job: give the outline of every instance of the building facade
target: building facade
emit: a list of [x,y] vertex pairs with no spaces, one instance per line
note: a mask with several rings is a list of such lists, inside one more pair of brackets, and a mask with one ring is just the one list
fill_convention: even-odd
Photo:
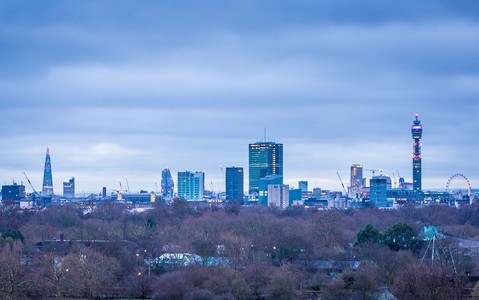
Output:
[[71,177],[68,182],[63,182],[63,196],[69,198],[74,198],[75,196],[75,181],[74,177]]
[[351,166],[350,177],[350,187],[359,189],[365,185],[364,182],[365,181],[363,177],[363,166],[359,164],[354,164]]
[[161,193],[163,197],[168,198],[168,199],[173,198],[174,192],[174,182],[170,172],[169,168],[165,168],[162,172],[161,183]]
[[298,188],[302,190],[302,193],[307,193],[308,191],[308,181],[299,181],[298,184]]
[[184,172],[178,172],[178,197],[182,198],[188,201],[202,201],[204,198],[204,184],[205,176],[203,172],[194,172],[186,171]]
[[258,143],[249,144],[249,193],[259,193],[259,183],[260,179],[268,175],[278,175],[283,176],[283,144],[279,144],[272,142],[256,142]]
[[6,185],[2,186],[1,195],[2,193],[2,201],[17,201],[21,200],[25,198],[25,186],[21,184],[21,185],[14,183],[11,185]]
[[386,176],[381,175],[379,176],[375,176],[370,179],[370,200],[371,204],[377,207],[391,207],[393,202],[388,201],[388,181],[390,185],[390,178]]
[[49,152],[49,148],[47,148],[46,153],[46,155],[44,167],[44,173],[42,189],[42,196],[49,196],[53,195],[53,182],[52,177],[51,160]]
[[289,185],[279,184],[272,184],[268,185],[268,206],[275,206],[283,209],[289,206]]
[[237,200],[240,204],[244,204],[244,172],[243,168],[239,167],[227,167],[226,170],[225,180],[226,196],[226,200]]
[[413,122],[413,124],[411,128],[411,132],[413,140],[414,140],[413,145],[413,161],[412,165],[413,179],[413,191],[422,191],[422,170],[421,147],[422,147],[421,143],[423,128],[419,119],[418,120],[419,115],[416,113],[416,118]]
[[279,185],[283,184],[283,177],[279,175],[272,174],[261,178],[259,181],[258,202],[258,204],[263,205],[268,205],[268,186],[271,185]]

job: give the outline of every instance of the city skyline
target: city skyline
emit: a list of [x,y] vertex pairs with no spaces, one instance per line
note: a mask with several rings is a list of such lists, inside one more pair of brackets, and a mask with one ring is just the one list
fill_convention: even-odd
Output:
[[479,172],[475,154],[479,106],[479,65],[475,56],[479,49],[479,4],[473,1],[435,1],[390,3],[339,1],[333,3],[317,1],[242,2],[190,1],[167,3],[146,2],[145,7],[129,1],[88,1],[74,2],[50,1],[48,5],[17,1],[0,3],[0,35],[2,43],[0,82],[1,113],[0,124],[0,182],[25,181],[22,171],[26,172],[37,190],[41,190],[46,146],[50,148],[55,194],[61,194],[61,183],[74,176],[76,193],[100,191],[103,185],[110,190],[118,188],[118,180],[127,176],[132,190],[155,190],[155,179],[160,182],[162,169],[169,168],[173,174],[185,170],[199,170],[205,173],[207,189],[225,190],[222,167],[239,166],[248,174],[248,145],[263,139],[263,128],[267,127],[268,139],[284,145],[284,183],[297,188],[298,181],[307,180],[310,186],[342,191],[336,172],[348,179],[350,166],[357,163],[368,169],[383,169],[387,176],[396,170],[411,183],[411,122],[417,112],[425,129],[422,141],[422,189],[444,188],[452,173],[466,174],[474,188],[479,187]]

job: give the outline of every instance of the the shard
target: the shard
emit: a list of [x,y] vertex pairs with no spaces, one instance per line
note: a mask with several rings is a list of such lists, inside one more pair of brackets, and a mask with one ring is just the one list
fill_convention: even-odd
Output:
[[53,195],[53,183],[52,176],[51,161],[49,152],[49,148],[47,148],[44,169],[44,173],[42,191],[42,196],[49,196]]

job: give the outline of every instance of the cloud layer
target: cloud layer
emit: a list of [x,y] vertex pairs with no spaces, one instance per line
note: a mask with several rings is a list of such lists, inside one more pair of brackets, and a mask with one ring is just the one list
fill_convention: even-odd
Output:
[[144,2],[140,5],[131,1],[85,1],[70,3],[52,1],[37,7],[28,2],[6,1],[0,5],[0,79],[1,119],[0,179],[2,183],[22,180],[22,171],[26,171],[40,189],[45,147],[50,146],[57,193],[61,193],[59,183],[71,176],[76,176],[79,190],[97,191],[102,185],[112,189],[118,186],[118,179],[128,176],[132,188],[152,190],[164,167],[170,167],[174,173],[183,170],[205,170],[209,187],[220,191],[224,186],[220,166],[247,166],[247,145],[262,138],[263,128],[267,127],[268,137],[284,144],[285,181],[296,187],[298,180],[311,180],[311,185],[331,189],[342,189],[334,174],[338,171],[347,179],[350,164],[362,162],[369,169],[383,169],[389,174],[397,170],[410,181],[412,142],[409,131],[415,113],[419,112],[424,125],[424,186],[444,187],[450,174],[461,172],[478,186],[479,173],[475,160],[479,87],[479,63],[476,56],[479,51],[479,12],[474,1],[429,1],[397,3],[338,1],[207,1]]

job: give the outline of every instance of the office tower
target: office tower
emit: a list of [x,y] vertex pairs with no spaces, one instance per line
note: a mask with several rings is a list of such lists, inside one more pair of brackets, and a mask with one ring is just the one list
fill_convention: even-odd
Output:
[[411,130],[412,137],[414,141],[413,144],[413,191],[422,191],[422,176],[421,153],[421,141],[423,129],[421,123],[418,118],[420,116],[416,113],[416,118],[413,123]]
[[239,167],[227,167],[226,170],[225,180],[226,194],[226,200],[237,200],[240,204],[244,204],[244,173],[243,168]]
[[370,200],[373,205],[377,207],[385,207],[392,206],[392,202],[390,206],[387,199],[388,181],[390,185],[390,178],[386,176],[381,175],[379,176],[373,176],[370,180]]
[[283,182],[283,177],[279,175],[272,174],[261,178],[259,181],[258,196],[258,204],[263,205],[268,205],[268,186],[271,185],[275,185],[282,184]]
[[283,175],[283,144],[277,144],[273,142],[256,142],[258,143],[249,144],[249,193],[258,193],[259,189],[259,179],[268,175]]
[[308,181],[299,181],[298,184],[298,188],[301,189],[302,193],[304,193],[308,192]]
[[69,198],[74,198],[75,196],[75,181],[74,177],[71,177],[68,182],[63,182],[63,196]]
[[362,165],[358,164],[354,164],[351,166],[350,177],[350,187],[353,188],[358,188],[358,189],[364,186],[363,172],[363,168]]
[[161,183],[161,191],[162,195],[166,198],[172,198],[173,196],[174,186],[174,182],[169,169],[165,168],[162,172]]
[[44,169],[44,173],[42,191],[42,195],[44,196],[48,196],[53,195],[53,183],[52,178],[51,161],[49,152],[49,148],[47,148]]
[[204,172],[192,172],[186,171],[184,172],[178,172],[178,197],[182,198],[188,201],[202,201],[204,193]]
[[268,205],[271,206],[275,206],[281,208],[285,208],[289,206],[289,185],[279,184],[270,184],[272,185],[268,185]]
[[6,185],[2,186],[1,192],[2,196],[2,201],[17,201],[25,198],[25,187],[22,183],[22,185],[18,185],[15,181],[12,185]]
[[107,197],[107,191],[106,187],[102,187],[102,199],[106,199]]

